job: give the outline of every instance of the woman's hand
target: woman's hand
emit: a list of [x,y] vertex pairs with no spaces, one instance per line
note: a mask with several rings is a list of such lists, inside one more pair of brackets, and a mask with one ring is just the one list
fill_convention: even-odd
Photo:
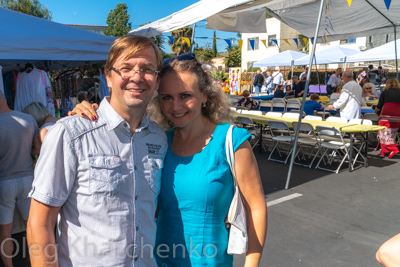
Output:
[[77,115],[77,114],[83,118],[86,116],[88,118],[92,121],[97,120],[97,113],[94,111],[98,109],[98,105],[96,104],[90,104],[90,103],[86,101],[82,101],[81,103],[77,104],[73,110],[69,112],[68,111],[68,116],[70,116]]

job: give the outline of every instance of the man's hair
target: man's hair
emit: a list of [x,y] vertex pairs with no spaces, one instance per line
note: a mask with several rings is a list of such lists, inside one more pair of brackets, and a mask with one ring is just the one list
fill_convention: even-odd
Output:
[[337,68],[336,71],[337,73],[337,71],[341,71],[343,69],[341,68]]
[[245,97],[249,97],[250,95],[250,94],[249,90],[244,90],[242,94],[244,98]]
[[379,66],[378,69],[383,69],[382,66]]
[[47,107],[42,104],[43,103],[38,102],[34,102],[24,108],[22,112],[32,115],[36,121],[38,125],[38,127],[40,127],[44,124],[46,119],[51,116],[51,114]]
[[278,85],[276,89],[277,90],[283,90],[283,85]]
[[257,74],[258,74],[262,71],[259,70],[257,70]]
[[143,36],[137,35],[126,35],[115,40],[112,45],[108,54],[108,58],[105,66],[105,70],[108,75],[111,75],[111,69],[119,57],[122,56],[126,59],[128,59],[133,56],[139,53],[143,50],[149,47],[152,47],[156,55],[157,63],[157,69],[160,70],[162,65],[162,55],[158,47],[154,43],[152,39]]
[[295,75],[291,78],[294,79],[298,79],[300,78],[296,75]]
[[307,70],[310,68],[308,66],[304,68]]
[[373,65],[372,64],[368,66],[369,69],[373,69]]
[[353,71],[351,70],[347,70],[342,73],[343,77],[349,78],[353,79]]
[[320,98],[318,94],[314,93],[310,96],[310,100],[312,101],[319,100],[319,98]]
[[362,71],[363,70],[364,71],[368,71],[368,68],[367,67],[363,67]]

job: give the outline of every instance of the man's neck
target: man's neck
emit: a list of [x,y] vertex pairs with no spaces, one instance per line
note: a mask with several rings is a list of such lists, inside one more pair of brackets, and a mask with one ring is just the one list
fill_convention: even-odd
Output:
[[13,111],[6,105],[8,104],[0,104],[0,113],[7,113]]
[[131,134],[133,134],[135,131],[139,126],[142,118],[145,112],[145,108],[126,108],[119,106],[121,105],[115,106],[114,107],[112,103],[110,100],[110,104],[113,108],[129,125]]

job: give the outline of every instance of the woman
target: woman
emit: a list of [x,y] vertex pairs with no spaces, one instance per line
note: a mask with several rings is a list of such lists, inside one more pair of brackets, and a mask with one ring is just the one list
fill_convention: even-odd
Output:
[[[227,247],[229,230],[225,228],[225,220],[234,191],[233,181],[225,153],[225,140],[229,124],[221,123],[229,118],[229,109],[226,97],[220,88],[213,84],[210,74],[202,69],[201,65],[192,54],[187,54],[165,61],[160,74],[161,78],[159,93],[148,113],[161,125],[175,126],[166,131],[169,145],[164,164],[159,201],[160,210],[157,221],[157,233],[156,248],[169,248],[167,252],[154,251],[159,266],[232,266],[233,256],[227,254]],[[234,128],[233,141],[235,153],[235,169],[239,187],[243,196],[247,211],[249,240],[245,266],[258,266],[263,248],[266,232],[267,217],[265,200],[257,165],[249,141],[251,137],[245,129]],[[83,106],[77,105],[74,112],[81,115],[83,107],[93,110],[88,102],[84,102]],[[87,113],[91,117],[96,113]]]
[[378,124],[388,127],[384,130],[380,130],[378,133],[379,144],[381,148],[381,155],[385,157],[385,154],[389,153],[388,157],[391,158],[399,152],[398,145],[396,141],[397,133],[400,126],[399,122],[392,119],[385,119],[384,116],[396,117],[400,117],[400,86],[399,82],[395,79],[388,79],[385,88],[380,96],[378,104],[375,109],[375,113],[381,116]]
[[56,122],[59,118],[52,117],[50,112],[46,106],[39,102],[34,102],[24,108],[23,112],[32,115],[35,119],[38,125],[39,129],[39,134],[41,143],[43,142],[44,138],[48,131]]
[[285,93],[283,91],[283,85],[278,85],[274,94],[274,98],[281,98],[285,97]]
[[367,106],[366,101],[366,100],[370,100],[372,98],[378,98],[378,96],[373,94],[372,95],[372,90],[375,88],[373,84],[371,83],[367,83],[362,86],[362,105],[360,106]]
[[247,108],[245,109],[250,110],[258,107],[258,102],[254,100],[255,99],[249,97],[250,95],[250,94],[249,90],[244,90],[242,96],[244,97],[238,101],[237,106],[241,106]]

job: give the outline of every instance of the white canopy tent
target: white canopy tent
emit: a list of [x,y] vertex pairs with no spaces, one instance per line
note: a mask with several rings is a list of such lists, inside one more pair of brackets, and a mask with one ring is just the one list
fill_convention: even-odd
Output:
[[[352,55],[358,54],[361,52],[358,50],[352,49],[339,46],[331,46],[331,47],[315,52],[315,61],[313,61],[313,63],[319,65],[323,64],[342,63],[346,63],[347,61],[347,57],[351,56]],[[310,59],[310,55],[309,55],[304,56],[304,57],[296,59],[294,65],[306,65],[309,63]]]
[[24,64],[30,61],[38,67],[42,67],[48,70],[66,67],[71,67],[106,61],[109,49],[115,38],[79,29],[10,10],[4,8],[0,8],[0,16],[3,23],[0,24],[0,34],[1,38],[0,47],[0,64],[5,70],[18,67],[18,64]]
[[[395,58],[395,41],[393,41],[378,47],[350,56],[347,58],[347,62],[373,61],[390,60],[394,60]],[[397,42],[397,58],[400,58],[400,39],[398,39]]]
[[282,52],[265,58],[253,63],[254,68],[255,67],[264,67],[283,66],[292,66],[295,62],[298,59],[304,57],[305,54],[303,53],[298,52],[290,50],[289,50]]

